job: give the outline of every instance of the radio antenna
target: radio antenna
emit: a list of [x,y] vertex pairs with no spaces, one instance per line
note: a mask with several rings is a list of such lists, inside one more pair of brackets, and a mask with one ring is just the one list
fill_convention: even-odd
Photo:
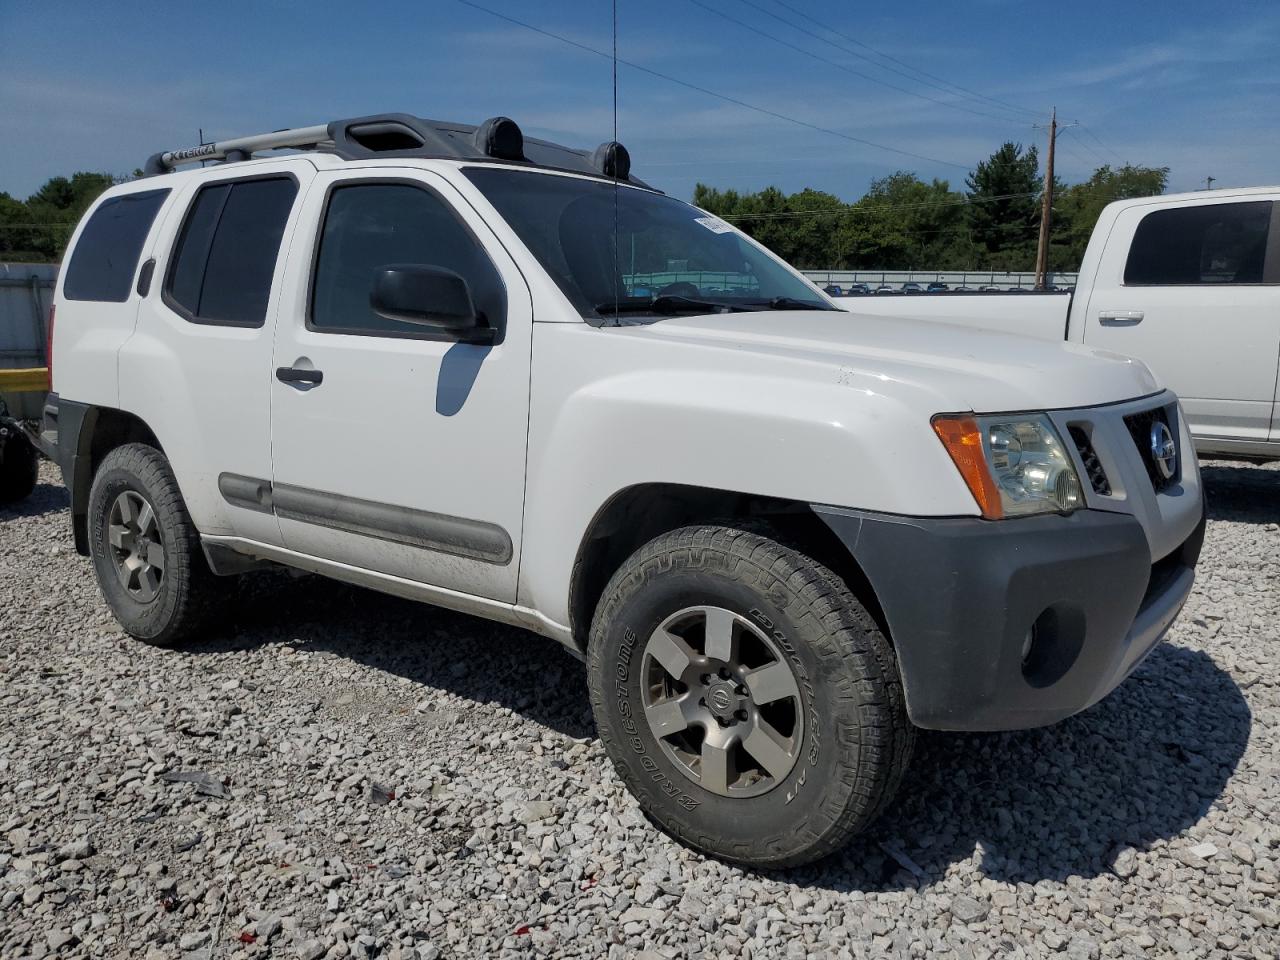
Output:
[[[613,188],[613,213],[614,225],[613,267],[615,280],[614,287],[614,325],[621,325],[620,306],[619,302],[622,279],[620,268],[620,235],[618,206],[619,202],[618,168],[616,160],[612,169]],[[618,0],[612,0],[612,87],[613,151],[616,157],[618,134]]]

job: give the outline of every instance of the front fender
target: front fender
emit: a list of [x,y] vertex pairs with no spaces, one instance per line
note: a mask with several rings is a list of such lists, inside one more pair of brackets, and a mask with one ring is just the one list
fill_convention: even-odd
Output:
[[[600,508],[622,490],[640,483],[671,483],[776,498],[922,516],[975,515],[976,505],[932,429],[919,397],[842,379],[838,365],[773,360],[739,354],[729,370],[720,351],[684,349],[660,355],[632,340],[633,354],[611,365],[609,351],[574,359],[577,344],[547,353],[536,348],[520,601],[562,624],[568,622],[568,587],[580,541]],[[575,328],[559,327],[570,340]]]

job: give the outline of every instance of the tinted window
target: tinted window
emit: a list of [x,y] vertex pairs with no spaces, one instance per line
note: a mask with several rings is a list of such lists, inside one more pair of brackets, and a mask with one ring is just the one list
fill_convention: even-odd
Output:
[[1272,206],[1270,201],[1213,204],[1158,210],[1146,215],[1138,225],[1126,264],[1125,283],[1139,285],[1173,285],[1266,282],[1264,273]]
[[311,326],[321,330],[408,335],[421,332],[419,327],[383,318],[372,311],[369,300],[378,268],[391,264],[416,264],[445,267],[466,279],[475,305],[490,326],[500,326],[505,310],[505,291],[495,267],[475,239],[442,199],[425,189],[407,184],[359,184],[336,188],[330,195],[316,262],[312,295]]
[[165,189],[117,196],[104,201],[91,216],[80,236],[70,258],[63,288],[64,295],[69,299],[123,302],[127,300],[145,239],[160,207],[169,191]]
[[263,324],[283,231],[298,188],[292,178],[270,178],[210,185],[199,190],[184,225],[176,250],[167,290],[170,300],[195,321],[258,327]]

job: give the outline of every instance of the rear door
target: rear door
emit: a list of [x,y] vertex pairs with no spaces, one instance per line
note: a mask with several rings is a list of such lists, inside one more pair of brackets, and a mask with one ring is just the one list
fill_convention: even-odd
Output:
[[[489,599],[514,603],[522,517],[529,408],[532,304],[527,284],[505,249],[460,193],[441,175],[415,168],[388,170],[346,170],[320,174],[307,199],[303,219],[311,228],[296,238],[276,335],[272,384],[272,500],[286,547],[304,554]],[[369,305],[376,269],[389,264],[420,264],[450,269],[467,281],[475,305],[502,334],[494,344],[466,343],[451,335],[380,317]],[[308,370],[311,382],[295,378]]]
[[245,490],[254,478],[270,478],[270,367],[274,316],[291,234],[300,202],[316,169],[307,159],[289,159],[249,165],[233,164],[199,176],[174,175],[181,187],[164,227],[149,254],[151,264],[134,335],[120,352],[120,405],[150,424],[171,463],[196,526],[205,535],[237,536],[276,545],[281,541],[276,518]]
[[[1262,442],[1271,432],[1280,350],[1280,206],[1267,199],[1237,198],[1220,201],[1208,199],[1176,206],[1142,205],[1122,210],[1115,223],[1085,310],[1085,341],[1090,345],[1137,357],[1147,363],[1180,397],[1194,436]],[[1109,256],[1112,250],[1127,250],[1127,255]]]

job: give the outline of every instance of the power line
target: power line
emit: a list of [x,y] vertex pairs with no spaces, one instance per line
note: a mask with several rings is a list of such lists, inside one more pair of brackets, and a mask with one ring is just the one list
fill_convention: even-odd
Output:
[[1103,165],[1110,165],[1111,161],[1090,144],[1075,134],[1069,129],[1064,129],[1064,132],[1070,135],[1074,141],[1083,148],[1088,150],[1101,161]]
[[[634,62],[619,58],[618,62],[641,72],[749,110],[783,121],[852,142],[923,161],[966,170],[970,169],[969,165],[925,155],[858,137],[789,116],[672,76]],[[456,0],[456,2],[602,58],[612,59],[609,53],[486,7],[471,0]]]
[[[954,89],[949,91],[945,88],[875,62],[860,54],[846,49],[819,34],[809,33],[842,51],[870,62],[880,68],[950,94],[959,91],[980,101],[987,101],[999,108],[1033,116],[1041,116],[1038,112],[987,96],[936,76],[904,62],[834,28],[780,0],[773,0],[777,5],[806,21],[876,55],[899,65],[915,73]],[[811,32],[759,6],[751,0],[738,0],[801,32]]]
[[[908,89],[854,69],[766,32],[707,4],[699,0],[687,0],[692,4],[718,16],[766,39],[850,74],[899,92],[950,108],[962,110],[971,114],[1005,123],[1013,122],[1007,117],[1002,117],[991,113],[975,110],[953,101],[946,101]],[[761,10],[768,15],[774,16],[767,11]],[[914,78],[907,78],[920,82]]]
[[1073,159],[1086,166],[1092,166],[1093,161],[1074,150],[1069,144],[1064,141],[1060,141],[1057,147],[1061,150],[1065,150]]
[[1127,165],[1128,161],[1123,158],[1120,154],[1103,141],[1086,125],[1082,121],[1077,121],[1077,126],[1087,134],[1102,147],[1115,157],[1118,162]]

